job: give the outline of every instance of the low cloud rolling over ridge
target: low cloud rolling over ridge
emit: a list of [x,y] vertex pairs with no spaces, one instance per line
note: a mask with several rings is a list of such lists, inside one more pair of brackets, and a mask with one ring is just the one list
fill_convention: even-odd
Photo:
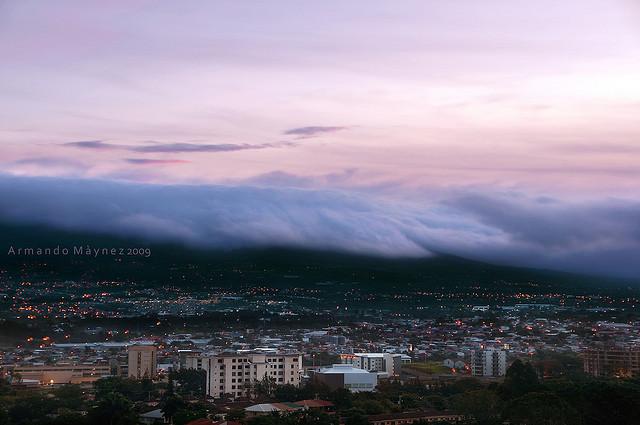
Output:
[[436,197],[421,196],[412,202],[389,202],[374,195],[346,193],[342,191],[209,185],[154,185],[75,179],[19,177],[0,174],[0,222],[11,224],[36,224],[62,229],[176,242],[203,248],[225,248],[282,246],[343,251],[371,255],[398,257],[427,257],[439,252],[491,262],[630,277],[640,274],[640,263],[633,260],[640,250],[640,202],[610,199],[596,202],[568,202],[549,197],[532,197],[519,193],[493,193],[489,191],[454,190]]

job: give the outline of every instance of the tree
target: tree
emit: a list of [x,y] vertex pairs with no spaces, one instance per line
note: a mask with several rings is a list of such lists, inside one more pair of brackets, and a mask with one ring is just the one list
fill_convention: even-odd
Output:
[[502,403],[499,397],[493,391],[483,389],[468,392],[454,396],[451,401],[453,408],[458,412],[468,417],[473,417],[478,424],[492,424],[498,421]]
[[148,379],[138,380],[128,378],[116,377],[108,377],[97,380],[94,384],[96,399],[101,399],[112,393],[117,393],[122,394],[126,398],[133,401],[141,401],[148,400],[151,394],[155,392],[154,386],[152,381]]
[[265,375],[262,379],[257,381],[254,387],[254,391],[256,395],[261,396],[268,397],[272,397],[277,386],[277,382],[276,382],[275,378],[269,376],[265,374]]
[[444,410],[447,408],[447,404],[445,399],[442,396],[435,394],[427,396],[426,395],[425,399],[428,404],[428,406],[437,410]]
[[400,395],[399,400],[400,407],[403,409],[414,409],[419,407],[420,403],[419,397],[411,393],[404,393]]
[[203,418],[207,418],[208,412],[206,406],[197,402],[196,404],[190,404],[178,410],[173,416],[173,425],[184,425],[191,421]]
[[82,388],[80,386],[71,384],[67,384],[55,389],[53,392],[55,396],[59,406],[63,408],[80,410],[82,408],[84,401],[83,399],[84,395]]
[[343,388],[339,388],[332,392],[328,395],[328,399],[333,402],[337,410],[345,410],[351,408],[353,405],[353,394],[348,390]]
[[42,394],[29,394],[19,398],[18,397],[8,411],[11,425],[30,425],[41,421],[41,419],[54,411],[56,407],[53,399],[46,397]]
[[276,400],[281,401],[291,402],[300,400],[305,399],[313,398],[314,394],[311,392],[309,387],[297,387],[290,384],[280,385],[275,388],[273,396]]
[[570,425],[579,423],[576,411],[567,403],[556,395],[548,392],[531,392],[510,402],[505,411],[503,418],[515,425]]
[[386,409],[380,402],[374,399],[369,398],[364,400],[358,400],[354,402],[354,406],[358,409],[369,415],[373,414],[377,414],[384,413]]
[[245,411],[242,409],[234,409],[228,412],[226,416],[226,420],[231,421],[240,421],[244,419],[246,415]]
[[179,383],[178,392],[183,395],[197,396],[200,397],[205,395],[206,391],[206,373],[204,370],[188,369],[179,369],[181,370],[171,372],[169,376],[172,381],[174,380]]
[[455,381],[451,384],[444,387],[443,392],[451,395],[476,390],[483,388],[483,384],[479,380],[475,378],[463,378]]
[[628,381],[591,380],[583,384],[578,385],[574,384],[566,386],[563,390],[556,391],[559,397],[572,403],[582,419],[583,423],[588,425],[595,424],[619,425],[637,423],[640,416],[640,384]]
[[182,398],[173,394],[169,394],[163,401],[161,406],[161,410],[165,418],[171,421],[174,416],[178,411],[186,408],[187,406]]
[[524,363],[518,359],[516,359],[507,370],[504,382],[502,388],[507,398],[512,398],[517,397],[537,389],[539,385],[539,380],[536,371],[530,363]]
[[11,392],[11,388],[9,382],[6,380],[2,378],[0,378],[0,396],[3,395],[9,394]]
[[368,417],[361,412],[357,411],[351,411],[345,415],[345,420],[344,424],[347,425],[369,425]]
[[285,423],[291,423],[291,418],[283,417],[277,412],[273,412],[272,414],[259,416],[252,418],[249,422],[250,425],[285,425]]
[[151,398],[151,393],[154,392],[154,385],[151,379],[145,377],[139,381],[134,381],[134,383],[140,384],[137,388],[141,397],[139,400],[147,400]]
[[168,377],[168,382],[166,390],[166,394],[171,395],[172,395],[175,393],[175,389],[174,385],[173,376],[171,372]]
[[132,403],[124,396],[118,393],[110,393],[102,398],[95,407],[91,410],[89,414],[92,424],[97,425],[134,425],[138,423],[138,419],[136,413],[134,412]]
[[58,416],[51,420],[47,422],[47,425],[89,425],[89,419],[81,413],[73,411],[67,410],[63,410],[58,412]]
[[5,406],[0,405],[0,425],[9,425],[9,416],[7,410],[3,407]]

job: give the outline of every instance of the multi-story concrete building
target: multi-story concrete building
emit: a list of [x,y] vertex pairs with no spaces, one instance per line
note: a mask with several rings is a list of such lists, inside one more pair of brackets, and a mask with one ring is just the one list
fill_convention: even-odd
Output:
[[197,369],[201,369],[201,367],[194,367],[190,366],[192,361],[192,359],[196,359],[200,358],[202,351],[198,350],[186,349],[178,349],[178,368],[181,369],[186,368]]
[[589,374],[598,377],[617,377],[621,378],[626,377],[640,376],[640,348],[602,348],[588,350],[583,353],[583,361],[584,371]]
[[132,345],[128,347],[128,376],[137,379],[148,378],[152,379],[156,377],[157,373],[157,347],[153,345]]
[[371,372],[376,372],[385,373],[389,376],[399,376],[401,372],[402,358],[402,354],[380,353],[356,353],[352,354],[345,354],[339,355],[343,364],[348,364],[354,367]]
[[496,376],[504,376],[506,373],[506,351],[494,349],[484,349],[480,350],[471,351],[470,362],[471,371],[473,376],[483,376],[487,377]]
[[204,359],[202,353],[190,353],[184,357],[184,362],[181,366],[186,369],[190,369],[203,370],[203,365]]
[[258,382],[268,378],[272,385],[283,385],[288,384],[296,386],[300,385],[300,378],[302,370],[302,356],[298,354],[247,352],[224,352],[222,353],[187,357],[186,362],[187,368],[200,369],[205,370],[207,374],[207,395],[214,398],[219,398],[226,394],[235,397],[251,397]]

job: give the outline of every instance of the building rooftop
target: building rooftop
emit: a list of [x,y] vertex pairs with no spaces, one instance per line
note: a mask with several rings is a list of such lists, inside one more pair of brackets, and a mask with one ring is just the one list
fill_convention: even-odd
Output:
[[324,367],[319,370],[319,373],[328,374],[336,374],[353,373],[364,374],[368,374],[371,372],[358,368],[356,368],[348,364],[335,364],[329,367]]

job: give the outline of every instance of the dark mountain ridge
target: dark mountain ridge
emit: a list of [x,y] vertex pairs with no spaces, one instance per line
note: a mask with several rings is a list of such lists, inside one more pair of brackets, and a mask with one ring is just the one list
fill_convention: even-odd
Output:
[[[568,292],[578,288],[622,289],[626,287],[639,288],[639,282],[485,263],[443,254],[425,258],[386,258],[344,253],[279,247],[249,248],[226,250],[198,249],[182,245],[65,231],[35,226],[0,225],[0,268],[4,269],[5,279],[118,280],[152,284],[178,284],[184,286],[261,286],[282,288],[332,285],[351,286],[379,291],[387,289],[427,290],[435,288],[475,287],[484,291],[501,291],[516,286]],[[67,255],[35,255],[17,254],[19,248],[48,249],[52,252],[56,247],[69,250]],[[92,255],[95,249],[99,250],[98,255]]]

